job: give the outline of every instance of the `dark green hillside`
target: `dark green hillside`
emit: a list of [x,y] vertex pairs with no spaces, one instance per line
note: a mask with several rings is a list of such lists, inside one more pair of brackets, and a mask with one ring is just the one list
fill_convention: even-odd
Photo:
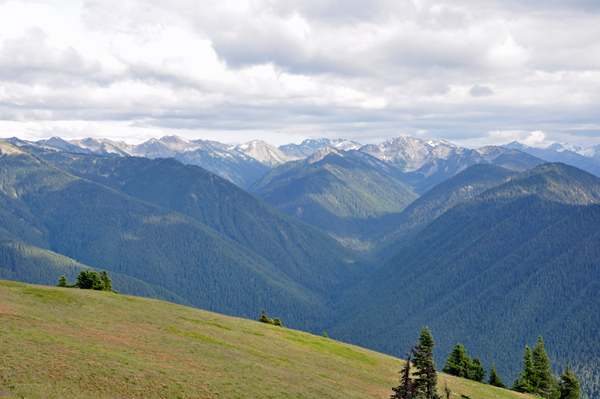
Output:
[[[188,217],[138,200],[98,184],[71,176],[25,153],[16,153],[0,156],[0,170],[3,174],[3,198],[16,204],[12,209],[0,209],[0,214],[11,214],[14,209],[20,209],[28,219],[1,217],[11,223],[0,226],[11,237],[30,244],[28,237],[33,236],[37,240],[31,244],[48,249],[94,268],[127,275],[175,293],[195,306],[230,314],[253,316],[258,309],[266,308],[275,313],[289,325],[304,328],[321,327],[330,316],[327,306],[327,299],[292,279],[278,267],[219,233]],[[312,284],[324,290],[337,283],[331,273],[328,280],[324,278]],[[46,284],[55,284],[57,277]]]
[[284,213],[316,226],[343,240],[358,238],[364,230],[379,223],[384,215],[399,212],[417,197],[408,187],[378,170],[367,162],[348,153],[327,147],[319,151],[306,160],[283,166],[270,172],[251,188],[253,192]]
[[380,226],[376,229],[366,233],[363,239],[375,243],[371,252],[375,258],[386,260],[393,255],[430,222],[455,205],[471,198],[494,186],[499,185],[515,173],[503,168],[489,164],[476,164],[459,173],[453,177],[439,184],[427,192],[412,203],[398,215],[389,218]]
[[397,355],[411,343],[403,337],[426,324],[438,339],[436,356],[445,357],[459,341],[473,356],[479,356],[487,369],[493,361],[504,382],[510,383],[521,369],[521,356],[526,344],[533,345],[541,333],[557,372],[568,363],[580,377],[588,399],[597,397],[600,390],[598,367],[600,356],[600,243],[600,180],[578,169],[560,164],[544,164],[451,209],[426,227],[394,257],[357,287],[349,291],[339,311],[346,316],[329,335]]
[[82,156],[62,153],[39,154],[56,166],[71,173],[113,188],[125,194],[188,216],[235,241],[268,261],[288,277],[320,295],[326,302],[338,296],[341,290],[358,282],[372,270],[371,266],[323,232],[282,214],[262,201],[226,180],[195,166],[184,165],[174,159],[114,158]]
[[[0,279],[38,284],[52,284],[57,282],[57,276],[65,275],[68,281],[73,282],[78,273],[88,267],[71,259],[59,254],[4,237],[0,234]],[[113,288],[123,294],[133,295],[164,300],[189,306],[189,302],[172,292],[160,287],[151,285],[137,279],[121,274],[111,272],[110,276],[112,280]]]

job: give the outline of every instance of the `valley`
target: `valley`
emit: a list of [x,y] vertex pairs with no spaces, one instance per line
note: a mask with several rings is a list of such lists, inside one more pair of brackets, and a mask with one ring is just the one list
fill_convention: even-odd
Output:
[[[53,286],[63,274],[70,282],[81,269],[108,270],[119,293],[167,301],[236,317],[256,319],[261,309],[282,319],[286,327],[320,335],[402,358],[423,326],[429,326],[435,338],[438,369],[458,341],[480,358],[487,371],[493,362],[501,378],[508,386],[520,371],[523,346],[543,334],[556,374],[568,364],[582,382],[582,399],[594,398],[599,392],[598,358],[600,259],[600,177],[562,163],[551,163],[515,148],[485,147],[472,151],[443,141],[399,137],[378,145],[363,145],[346,140],[315,140],[277,148],[259,140],[233,147],[214,142],[191,142],[172,136],[135,146],[104,140],[63,141],[57,138],[35,143],[12,138],[0,143],[0,279]],[[215,152],[210,158],[223,169],[208,169],[200,150],[210,147],[238,166],[227,169]],[[314,343],[317,337],[298,339],[321,354],[346,351]],[[389,370],[367,371],[397,376],[398,360],[380,360]],[[210,343],[221,339],[202,330],[182,336],[203,336]],[[217,391],[235,395],[240,379],[231,386],[219,385]],[[373,397],[389,397],[388,388],[373,388]],[[283,380],[306,373],[296,370],[277,378]],[[171,324],[157,330],[192,331]],[[324,388],[318,388],[323,397],[338,397]],[[30,288],[8,284],[13,293]],[[63,297],[50,289],[41,297]],[[259,355],[242,367],[255,367]],[[360,386],[381,386],[380,379]],[[365,390],[345,396],[365,397]],[[315,390],[303,394],[319,398]],[[288,386],[288,396],[299,394]],[[184,157],[196,153],[197,161]]]

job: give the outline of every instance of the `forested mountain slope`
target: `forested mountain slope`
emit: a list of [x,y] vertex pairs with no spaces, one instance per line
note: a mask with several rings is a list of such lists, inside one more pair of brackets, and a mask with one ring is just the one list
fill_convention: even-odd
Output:
[[389,218],[377,228],[365,233],[363,240],[372,242],[373,246],[370,252],[375,259],[386,260],[392,256],[429,223],[454,206],[471,198],[494,186],[501,184],[517,173],[501,167],[489,164],[476,164],[459,173],[453,177],[435,186],[412,203],[399,214]]
[[[323,327],[331,317],[329,307],[331,297],[350,284],[357,282],[366,272],[364,263],[334,241],[316,242],[322,236],[310,241],[312,228],[280,216],[289,225],[273,226],[279,241],[295,242],[295,236],[305,234],[308,241],[297,241],[297,248],[287,254],[288,258],[301,250],[324,256],[311,265],[306,261],[273,263],[206,225],[188,216],[134,198],[102,185],[67,174],[44,160],[8,145],[2,145],[5,150],[0,158],[2,188],[0,199],[5,206],[0,209],[1,227],[11,239],[56,252],[88,266],[134,277],[175,293],[195,306],[230,314],[248,316],[256,314],[257,309],[266,308],[278,313],[291,326],[307,329]],[[241,197],[254,202],[260,201],[220,178],[208,176],[240,191]],[[339,252],[312,248],[330,243]],[[268,249],[281,244],[268,241],[274,236],[265,237],[264,246]],[[260,219],[260,213],[247,217]],[[340,260],[337,254],[349,256]]]
[[458,341],[474,356],[479,356],[487,369],[493,361],[504,382],[511,382],[522,368],[521,357],[525,344],[535,342],[539,333],[543,336],[551,359],[555,359],[554,370],[561,370],[568,363],[581,379],[587,399],[597,397],[600,392],[598,369],[600,353],[600,241],[600,179],[578,169],[562,164],[544,164],[447,211],[425,228],[395,256],[358,286],[348,292],[338,312],[344,315],[330,335],[378,350],[399,355],[410,344],[409,333],[427,324],[438,339],[436,356],[444,357]]
[[[58,281],[57,276],[65,275],[69,283],[74,283],[79,272],[89,267],[54,252],[29,245],[21,241],[11,239],[6,232],[0,232],[0,279],[38,284],[55,285]],[[133,295],[164,300],[175,303],[189,305],[188,301],[166,289],[146,283],[138,279],[118,273],[111,272],[110,276],[114,289],[123,294]]]
[[235,241],[268,261],[291,278],[327,299],[338,297],[341,289],[356,283],[372,270],[372,266],[338,243],[325,233],[293,218],[284,215],[257,198],[224,179],[195,166],[183,164],[173,159],[115,158],[88,156],[52,152],[38,154],[46,161],[75,175],[94,181],[141,200],[188,216]]
[[403,184],[383,173],[369,163],[346,152],[327,147],[318,151],[306,160],[286,164],[269,172],[250,189],[253,192],[284,213],[295,217],[322,229],[343,240],[359,237],[363,230],[380,222],[382,217],[402,210],[418,196]]

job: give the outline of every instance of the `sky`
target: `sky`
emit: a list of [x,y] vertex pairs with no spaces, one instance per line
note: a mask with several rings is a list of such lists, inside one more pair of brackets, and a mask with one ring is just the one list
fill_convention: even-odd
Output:
[[173,134],[189,139],[210,139],[233,144],[259,138],[277,145],[313,138],[345,138],[364,143],[377,143],[400,135],[447,140],[468,147],[505,144],[514,140],[540,148],[556,142],[587,146],[600,144],[600,3],[596,0],[459,0],[448,2],[421,0],[128,0],[50,1],[0,1],[0,136],[35,140],[58,136],[67,139],[90,137],[107,138],[134,143]]

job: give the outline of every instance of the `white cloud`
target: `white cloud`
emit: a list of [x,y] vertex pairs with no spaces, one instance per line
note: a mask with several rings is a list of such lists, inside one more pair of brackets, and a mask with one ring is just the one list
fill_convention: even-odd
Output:
[[428,136],[468,143],[498,143],[500,139],[541,140],[533,132],[544,131],[543,143],[556,140],[600,143],[598,108],[600,99],[600,9],[592,2],[542,2],[440,1],[294,0],[224,0],[190,1],[93,0],[72,2],[34,0],[30,2],[11,1],[0,4],[0,122],[0,137],[17,130],[36,137],[59,133],[66,136],[96,135],[127,139],[165,131],[185,132],[190,138],[215,132],[218,136],[238,137],[242,134],[257,134],[256,138],[298,139],[323,135],[344,136],[366,142],[382,137],[426,131]]

